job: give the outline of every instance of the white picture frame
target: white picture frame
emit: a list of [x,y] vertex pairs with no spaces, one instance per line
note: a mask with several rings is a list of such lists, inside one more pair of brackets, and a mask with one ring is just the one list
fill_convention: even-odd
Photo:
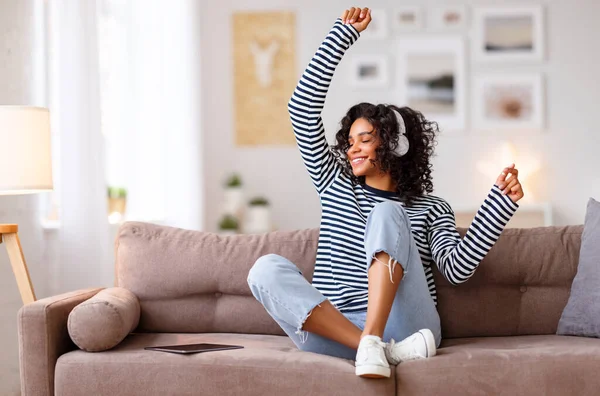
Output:
[[393,10],[391,23],[393,32],[409,32],[422,30],[424,26],[424,12],[422,7],[416,6],[403,6],[401,7],[397,7]]
[[486,7],[476,7],[473,12],[474,25],[473,36],[473,59],[479,62],[486,62],[543,61],[545,50],[543,6],[538,5],[534,6]]
[[443,6],[438,6],[432,7],[427,16],[428,20],[427,25],[429,30],[437,32],[459,32],[466,31],[468,27],[469,21],[468,8],[463,5],[447,5]]
[[353,56],[350,61],[350,76],[349,81],[351,86],[357,88],[386,88],[389,84],[389,68],[387,56],[379,54],[363,54]]
[[[408,106],[423,113],[426,119],[437,122],[441,131],[464,131],[466,127],[466,68],[464,39],[459,34],[437,38],[425,36],[398,40],[398,60],[397,64],[398,96],[398,102],[400,106]],[[449,79],[452,87],[447,87]],[[448,77],[451,73],[451,81]]]
[[388,38],[389,32],[388,17],[388,13],[383,9],[371,9],[371,14],[372,20],[367,29],[360,33],[361,35],[361,40],[382,40]]
[[475,129],[486,130],[503,130],[538,131],[544,129],[544,90],[543,77],[540,73],[500,74],[476,75],[473,82],[472,100],[473,104],[473,125]]

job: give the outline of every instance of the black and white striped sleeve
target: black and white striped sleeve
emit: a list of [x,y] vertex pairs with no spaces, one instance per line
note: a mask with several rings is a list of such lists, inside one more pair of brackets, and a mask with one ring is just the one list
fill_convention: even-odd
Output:
[[501,195],[501,191],[495,183],[490,192],[474,218],[462,241],[456,227],[454,213],[447,203],[438,205],[432,210],[436,213],[429,229],[427,237],[431,248],[432,256],[440,271],[451,284],[457,285],[466,281],[471,277],[483,259],[495,243],[506,225],[518,208],[518,204],[514,203],[507,195]]
[[333,181],[339,170],[326,139],[323,123],[321,116],[327,92],[335,70],[345,52],[359,37],[358,31],[350,25],[344,25],[339,17],[320,46],[304,72],[288,104],[288,109],[297,143],[305,166],[318,193],[322,194]]

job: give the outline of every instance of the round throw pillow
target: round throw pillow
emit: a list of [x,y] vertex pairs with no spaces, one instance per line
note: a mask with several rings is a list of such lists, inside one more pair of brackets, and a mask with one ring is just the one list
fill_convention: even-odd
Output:
[[68,317],[68,331],[71,339],[80,349],[91,352],[108,350],[116,346],[131,332],[137,327],[140,317],[140,306],[138,298],[130,291],[124,288],[114,287],[104,289],[89,299],[76,306],[70,313]]

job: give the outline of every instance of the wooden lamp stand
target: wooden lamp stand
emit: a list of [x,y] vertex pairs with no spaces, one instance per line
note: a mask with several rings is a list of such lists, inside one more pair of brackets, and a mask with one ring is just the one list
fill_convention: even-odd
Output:
[[0,224],[0,245],[3,241],[5,242],[9,257],[18,286],[24,305],[36,301],[36,299],[31,281],[18,236],[18,225],[14,224]]

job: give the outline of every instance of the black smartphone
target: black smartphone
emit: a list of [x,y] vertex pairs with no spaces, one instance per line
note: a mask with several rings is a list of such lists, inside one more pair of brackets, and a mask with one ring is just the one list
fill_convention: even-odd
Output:
[[143,348],[146,350],[152,350],[175,353],[180,354],[190,354],[204,352],[225,350],[236,349],[240,349],[244,346],[219,344],[201,343],[196,344],[171,345],[167,346],[151,346]]

